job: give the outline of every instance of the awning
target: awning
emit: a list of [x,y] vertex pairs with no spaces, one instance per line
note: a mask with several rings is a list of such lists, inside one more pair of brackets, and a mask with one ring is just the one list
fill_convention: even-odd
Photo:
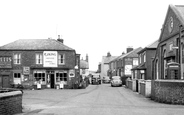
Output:
[[132,70],[146,70],[145,63],[145,62],[131,69]]

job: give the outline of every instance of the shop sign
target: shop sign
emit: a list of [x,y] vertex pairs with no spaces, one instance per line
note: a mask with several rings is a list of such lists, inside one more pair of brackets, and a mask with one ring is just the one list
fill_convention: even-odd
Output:
[[23,69],[23,74],[25,75],[29,75],[30,73],[30,67],[26,66],[24,66]]
[[0,57],[0,68],[12,68],[12,58],[10,57]]
[[43,66],[46,67],[57,67],[58,66],[57,63],[57,51],[44,51],[43,54]]
[[69,70],[69,77],[75,77],[75,71],[73,70]]

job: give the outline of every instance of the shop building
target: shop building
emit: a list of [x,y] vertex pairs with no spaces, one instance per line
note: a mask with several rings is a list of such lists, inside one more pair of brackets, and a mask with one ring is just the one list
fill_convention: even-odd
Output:
[[24,86],[24,87],[28,87],[33,86],[39,83],[40,83],[43,88],[55,88],[57,84],[63,83],[66,88],[72,88],[73,84],[79,79],[77,79],[80,74],[80,56],[78,53],[77,55],[75,50],[63,44],[63,39],[58,38],[57,40],[53,39],[21,39],[16,41],[0,47],[0,87],[11,87],[11,85],[16,85],[20,84]]

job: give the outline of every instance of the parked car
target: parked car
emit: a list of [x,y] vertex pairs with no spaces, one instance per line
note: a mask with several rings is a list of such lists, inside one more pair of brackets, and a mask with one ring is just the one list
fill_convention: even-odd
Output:
[[93,74],[92,77],[92,82],[91,80],[92,84],[97,85],[101,84],[101,79],[99,74]]
[[110,78],[108,76],[104,76],[103,79],[103,83],[110,83]]
[[112,88],[114,86],[122,86],[122,81],[120,76],[113,76],[111,80],[111,84]]

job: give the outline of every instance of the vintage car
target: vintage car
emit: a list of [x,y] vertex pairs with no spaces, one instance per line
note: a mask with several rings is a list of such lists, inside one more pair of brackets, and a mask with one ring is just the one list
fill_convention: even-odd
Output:
[[93,74],[91,78],[91,83],[95,85],[97,85],[101,84],[101,79],[99,74]]
[[122,81],[120,76],[113,76],[111,80],[111,84],[112,88],[114,86],[122,86]]

